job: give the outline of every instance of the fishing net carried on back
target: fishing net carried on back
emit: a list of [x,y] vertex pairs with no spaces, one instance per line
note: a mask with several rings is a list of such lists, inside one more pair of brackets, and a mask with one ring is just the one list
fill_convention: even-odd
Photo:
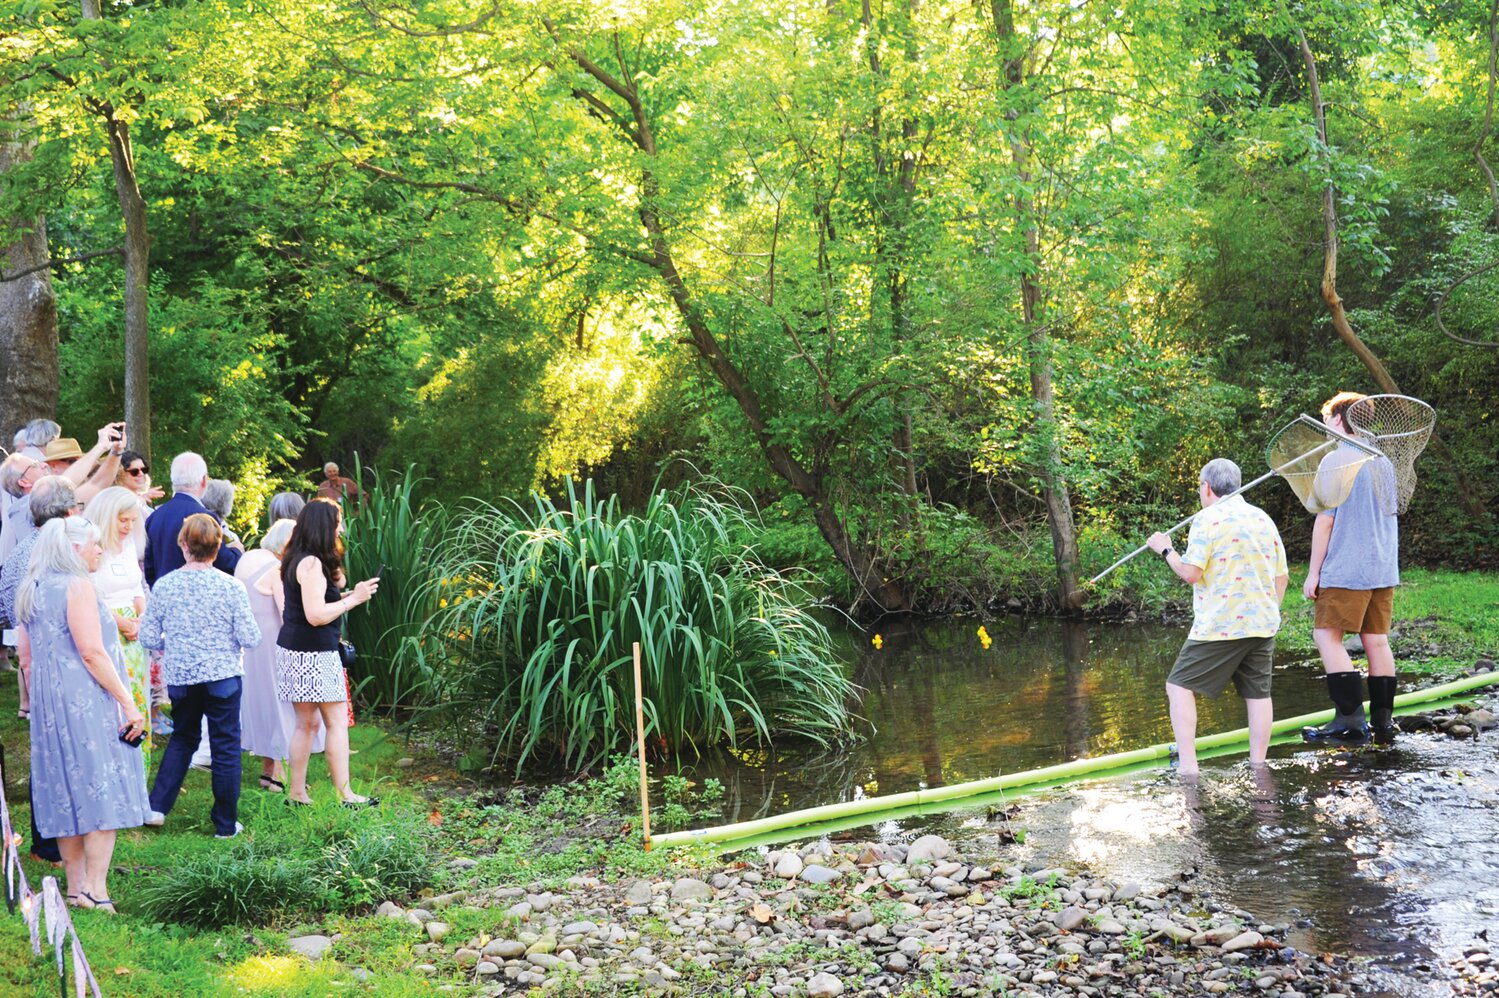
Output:
[[1309,512],[1320,513],[1337,507],[1347,499],[1361,470],[1370,463],[1383,458],[1382,453],[1369,441],[1338,433],[1312,417],[1303,414],[1279,431],[1267,445],[1266,460],[1272,472],[1283,477]]
[[1353,404],[1345,411],[1344,419],[1351,435],[1370,442],[1381,451],[1386,460],[1380,461],[1374,481],[1375,493],[1381,509],[1386,515],[1403,514],[1409,506],[1417,481],[1415,462],[1427,445],[1435,424],[1434,410],[1425,402],[1408,396],[1387,394],[1370,396]]
[[1359,400],[1343,412],[1347,434],[1338,433],[1304,413],[1279,432],[1267,447],[1266,458],[1273,472],[1282,475],[1309,512],[1318,513],[1338,507],[1349,497],[1360,473],[1367,468],[1378,506],[1387,516],[1405,512],[1416,486],[1415,462],[1429,440],[1436,419],[1432,408],[1421,400],[1399,395],[1375,395]]

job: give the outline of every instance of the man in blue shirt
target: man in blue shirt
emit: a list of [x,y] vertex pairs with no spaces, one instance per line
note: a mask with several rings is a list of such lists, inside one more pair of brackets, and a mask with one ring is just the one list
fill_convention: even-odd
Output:
[[[171,465],[170,476],[174,494],[172,498],[157,508],[146,521],[147,546],[144,561],[144,575],[148,585],[154,585],[158,578],[185,565],[185,560],[178,543],[178,536],[184,521],[193,514],[208,512],[200,500],[208,482],[208,472],[205,460],[194,452],[184,452],[174,458]],[[242,552],[223,544],[213,564],[216,569],[232,575]]]
[[[1327,674],[1328,693],[1338,711],[1332,722],[1303,730],[1305,740],[1355,744],[1367,740],[1371,727],[1376,737],[1388,740],[1394,732],[1392,716],[1396,686],[1395,665],[1388,638],[1392,617],[1394,588],[1399,585],[1398,517],[1379,501],[1380,475],[1387,479],[1385,490],[1393,494],[1394,468],[1386,457],[1364,462],[1344,503],[1318,515],[1314,524],[1308,575],[1304,587],[1305,598],[1315,601],[1314,638]],[[1321,409],[1324,422],[1339,433],[1355,435],[1348,417],[1367,396],[1345,391],[1328,400]],[[1346,633],[1359,633],[1368,663],[1369,718],[1365,719],[1363,677],[1342,644]],[[1347,460],[1335,453],[1324,460]]]

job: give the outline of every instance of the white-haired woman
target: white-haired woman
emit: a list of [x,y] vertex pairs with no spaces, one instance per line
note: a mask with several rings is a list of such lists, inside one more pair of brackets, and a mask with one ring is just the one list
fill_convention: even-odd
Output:
[[32,713],[30,732],[34,817],[40,833],[58,839],[66,872],[70,902],[114,912],[106,884],[118,829],[142,826],[149,811],[143,759],[135,741],[144,734],[146,721],[127,686],[115,619],[104,607],[89,577],[102,556],[98,530],[82,517],[49,520],[41,529],[16,600],[20,655],[31,671]]
[[[276,692],[276,636],[281,628],[284,609],[284,591],[280,577],[281,558],[295,528],[294,519],[279,519],[273,523],[254,550],[247,552],[236,567],[235,576],[246,586],[252,610],[263,636],[259,645],[246,649],[244,659],[244,691],[241,703],[242,745],[244,750],[261,758],[260,787],[280,793],[285,790],[283,762],[288,758],[296,723],[295,711],[291,704],[278,699]],[[324,733],[320,723],[310,751],[323,752]]]
[[[141,519],[138,496],[128,488],[113,486],[102,491],[88,503],[83,516],[99,529],[102,555],[93,576],[94,585],[105,606],[113,616],[120,633],[122,656],[126,668],[128,684],[138,708],[150,716],[150,663],[145,649],[138,642],[139,619],[146,609],[146,594],[134,537]],[[142,744],[143,752],[149,756],[152,746],[149,722],[146,737]]]

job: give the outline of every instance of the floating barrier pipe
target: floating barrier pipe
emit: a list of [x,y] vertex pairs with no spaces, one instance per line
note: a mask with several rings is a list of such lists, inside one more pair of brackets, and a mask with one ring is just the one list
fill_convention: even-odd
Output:
[[[1170,757],[1172,745],[1164,743],[1128,752],[1115,753],[992,778],[830,804],[716,827],[660,834],[651,838],[652,847],[730,842],[791,828],[863,815],[886,815],[891,812],[1045,784],[1056,784],[1127,767],[1148,768],[1150,764]],[[1396,696],[1395,707],[1401,709],[1446,698],[1499,682],[1499,672],[1488,672]],[[1247,746],[1248,728],[1197,737],[1196,744],[1199,753],[1228,754]],[[1328,710],[1278,720],[1272,725],[1272,735],[1284,734],[1333,719],[1334,711]]]

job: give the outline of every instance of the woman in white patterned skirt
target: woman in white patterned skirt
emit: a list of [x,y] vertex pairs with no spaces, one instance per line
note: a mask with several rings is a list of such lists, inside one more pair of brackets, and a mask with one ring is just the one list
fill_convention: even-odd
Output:
[[373,804],[375,799],[355,794],[350,786],[347,701],[348,697],[339,650],[339,620],[346,611],[369,601],[377,591],[378,579],[363,580],[347,593],[339,591],[344,581],[341,507],[330,500],[316,499],[304,508],[282,558],[281,577],[284,594],[283,622],[277,640],[277,696],[293,704],[297,721],[291,744],[288,802],[310,804],[306,783],[306,770],[320,719],[325,731],[324,755],[336,790],[346,807]]

